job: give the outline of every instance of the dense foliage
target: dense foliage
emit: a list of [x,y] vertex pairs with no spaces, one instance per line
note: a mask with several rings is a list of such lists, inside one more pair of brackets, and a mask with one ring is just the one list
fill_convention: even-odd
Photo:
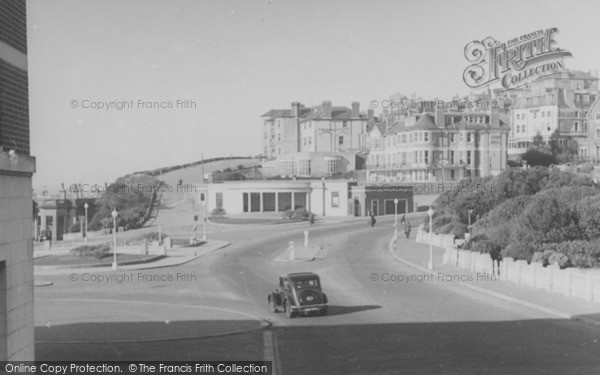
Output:
[[[533,261],[535,252],[541,252],[535,259],[547,264],[556,263],[560,266],[600,267],[600,188],[586,175],[562,171],[551,171],[543,166],[526,169],[510,169],[491,179],[472,179],[462,181],[457,189],[442,194],[434,203],[436,212],[433,218],[433,231],[441,233],[451,233],[450,229],[468,225],[471,209],[472,237],[464,249],[493,254],[501,252],[503,256]],[[426,229],[430,219],[426,218],[424,223]]]
[[118,211],[117,226],[129,229],[141,227],[148,218],[152,208],[152,205],[157,198],[161,191],[166,191],[166,187],[163,182],[154,177],[142,174],[134,174],[118,178],[115,182],[109,185],[101,197],[97,199],[96,204],[97,212],[92,218],[89,224],[89,230],[97,230],[101,228],[112,228],[113,224],[113,219],[111,215],[113,208]]

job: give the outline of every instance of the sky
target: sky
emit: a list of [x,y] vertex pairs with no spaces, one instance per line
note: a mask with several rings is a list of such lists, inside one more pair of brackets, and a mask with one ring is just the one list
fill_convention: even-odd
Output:
[[349,106],[357,100],[365,112],[373,99],[381,102],[395,93],[433,98],[447,98],[472,91],[461,78],[468,64],[463,52],[467,43],[491,36],[502,42],[541,29],[557,27],[556,44],[574,54],[565,62],[568,68],[595,72],[599,68],[600,2],[596,0],[562,1],[397,1],[292,1],[64,0],[27,0],[31,152],[37,159],[37,169],[32,182],[37,194],[45,187],[55,193],[62,183],[103,184],[131,172],[186,163],[212,157],[257,155],[261,152],[261,115],[273,108],[287,108],[296,100],[310,107],[330,99],[334,105]]

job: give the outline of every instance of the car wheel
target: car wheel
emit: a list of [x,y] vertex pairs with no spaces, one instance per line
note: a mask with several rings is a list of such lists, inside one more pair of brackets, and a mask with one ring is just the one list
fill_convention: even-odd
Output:
[[285,311],[288,318],[294,318],[295,316],[294,312],[292,310],[291,306],[290,306],[288,301],[286,299],[284,306]]

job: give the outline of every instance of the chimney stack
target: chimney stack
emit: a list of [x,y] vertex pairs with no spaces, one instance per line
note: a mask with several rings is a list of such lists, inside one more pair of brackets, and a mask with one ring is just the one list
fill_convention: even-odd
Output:
[[446,109],[443,103],[443,102],[438,101],[435,106],[435,124],[438,128],[443,127],[445,127],[445,117]]
[[370,121],[374,121],[374,111],[371,107],[367,112],[368,116],[368,120]]
[[331,101],[327,100],[324,100],[322,103],[322,114],[324,119],[331,119],[332,115],[332,105]]
[[356,102],[352,102],[352,112],[351,116],[352,118],[356,118],[360,117],[360,111],[359,113],[360,103],[355,101]]
[[300,107],[300,103],[298,102],[292,102],[291,105],[291,114],[293,118],[298,118],[300,114],[299,112]]

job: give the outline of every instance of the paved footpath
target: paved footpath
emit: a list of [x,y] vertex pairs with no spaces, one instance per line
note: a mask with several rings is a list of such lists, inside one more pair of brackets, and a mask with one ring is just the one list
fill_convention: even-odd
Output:
[[[503,281],[492,277],[492,275],[475,272],[449,264],[443,264],[444,248],[433,246],[433,252],[434,270],[428,270],[430,245],[415,242],[416,230],[409,240],[400,235],[395,252],[390,240],[390,250],[393,256],[399,261],[409,265],[418,270],[415,274],[430,282],[442,283],[446,286],[454,286],[451,284],[459,284],[465,287],[540,311],[546,312],[561,318],[580,320],[589,324],[600,325],[600,303],[590,302],[574,297],[568,297],[558,294],[507,281]],[[424,275],[429,275],[426,279]]]
[[[187,263],[201,256],[230,245],[230,242],[222,241],[212,240],[200,246],[196,247],[183,247],[167,250],[167,256],[157,261],[132,265],[119,266],[118,270],[138,270],[171,267]],[[75,271],[88,272],[113,272],[110,265],[106,267],[82,268],[67,268],[47,269],[37,266],[34,267],[34,275],[48,275],[69,274]]]

